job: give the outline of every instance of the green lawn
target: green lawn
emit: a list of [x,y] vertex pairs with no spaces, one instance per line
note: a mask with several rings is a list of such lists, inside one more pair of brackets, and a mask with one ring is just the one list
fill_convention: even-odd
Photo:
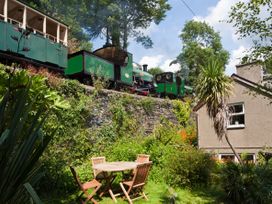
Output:
[[[217,199],[215,196],[208,192],[198,191],[192,191],[184,189],[178,189],[174,194],[176,193],[177,195],[176,203],[189,204],[197,204],[214,203],[218,203]],[[143,199],[142,199],[135,201],[135,204],[144,204],[144,203],[148,204],[148,203],[152,204],[163,203],[167,204],[171,202],[167,199],[167,195],[170,195],[168,188],[165,184],[156,184],[152,182],[149,182],[145,189],[145,191],[149,200],[147,202]],[[104,204],[114,204],[114,202],[109,198],[103,198],[103,200],[99,203]],[[118,203],[122,204],[129,203],[125,201],[124,201],[120,198],[118,198]]]
[[[146,187],[145,191],[149,200],[147,202],[143,199],[138,200],[133,203],[138,204],[146,204],[150,203],[154,204],[163,203],[168,204],[170,203],[169,198],[166,198],[170,195],[177,194],[176,203],[189,204],[197,204],[216,203],[220,203],[218,200],[219,195],[216,192],[204,190],[197,190],[192,191],[185,189],[178,189],[173,193],[169,193],[168,187],[164,184],[156,184],[152,182],[149,182]],[[60,198],[56,199],[51,199],[44,202],[49,204],[66,203],[75,203],[76,195],[74,194],[67,198],[63,199]],[[101,204],[114,204],[114,203],[110,197],[104,197],[98,202]],[[126,204],[129,203],[125,201],[120,197],[117,199],[119,204]]]

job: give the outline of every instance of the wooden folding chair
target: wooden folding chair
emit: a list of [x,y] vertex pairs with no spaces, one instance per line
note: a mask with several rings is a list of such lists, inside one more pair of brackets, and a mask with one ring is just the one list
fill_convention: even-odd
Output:
[[[82,184],[74,168],[70,166],[70,169],[77,184],[81,190],[82,192],[80,196],[79,197],[81,201],[82,204],[86,204],[88,201],[92,201],[93,203],[98,204],[98,203],[93,197],[99,189],[101,187],[101,183],[100,183],[95,179],[92,180],[88,182]],[[83,194],[85,194],[87,198],[86,199],[84,202],[81,198]],[[88,191],[90,189],[93,189],[92,193],[90,195]]]
[[[150,155],[142,154],[138,154],[136,159],[135,162],[140,163],[150,162],[149,161]],[[136,170],[137,169],[134,169],[127,173],[123,173],[123,179],[129,179],[133,178],[134,174],[135,176]]]
[[[106,162],[106,158],[104,157],[93,157],[91,158],[92,166],[93,166],[97,164],[105,163]],[[99,180],[104,179],[105,177],[104,173],[101,171],[100,171],[93,169],[94,178],[98,179]]]
[[[147,162],[145,163],[139,164],[136,169],[136,172],[132,180],[128,181],[123,181],[125,182],[120,183],[120,185],[127,199],[130,204],[134,204],[133,203],[132,201],[144,197],[147,201],[148,199],[144,192],[143,193],[143,188],[146,182],[148,175],[152,162]],[[124,186],[128,187],[127,188],[127,191],[126,189]],[[142,194],[139,196],[137,195]]]
[[136,162],[141,163],[149,162],[150,155],[142,154],[138,154],[137,157]]

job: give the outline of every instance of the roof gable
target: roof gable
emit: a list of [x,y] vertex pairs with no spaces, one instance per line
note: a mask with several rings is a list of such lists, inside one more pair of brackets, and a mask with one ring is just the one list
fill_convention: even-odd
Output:
[[[253,82],[240,76],[236,74],[232,74],[231,79],[232,77],[233,81],[254,91],[259,94],[261,94],[267,97],[272,99],[272,90],[269,89],[263,86]],[[194,112],[196,112],[203,107],[206,103],[202,101],[200,101],[193,109]]]

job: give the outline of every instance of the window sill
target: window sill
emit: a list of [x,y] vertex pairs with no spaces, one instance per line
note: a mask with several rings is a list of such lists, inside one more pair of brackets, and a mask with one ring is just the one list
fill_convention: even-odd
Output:
[[244,129],[245,127],[245,125],[235,125],[231,126],[229,126],[227,127],[228,131],[230,129]]

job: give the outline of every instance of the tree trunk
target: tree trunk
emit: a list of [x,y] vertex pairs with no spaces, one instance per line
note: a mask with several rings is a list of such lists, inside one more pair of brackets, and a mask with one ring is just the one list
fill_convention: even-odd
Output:
[[226,140],[228,144],[232,150],[234,154],[238,160],[241,165],[243,165],[243,161],[242,161],[240,156],[239,155],[236,151],[232,144],[230,143],[227,133],[224,134]]
[[126,22],[124,26],[123,37],[123,50],[127,51],[128,43],[128,30]]

